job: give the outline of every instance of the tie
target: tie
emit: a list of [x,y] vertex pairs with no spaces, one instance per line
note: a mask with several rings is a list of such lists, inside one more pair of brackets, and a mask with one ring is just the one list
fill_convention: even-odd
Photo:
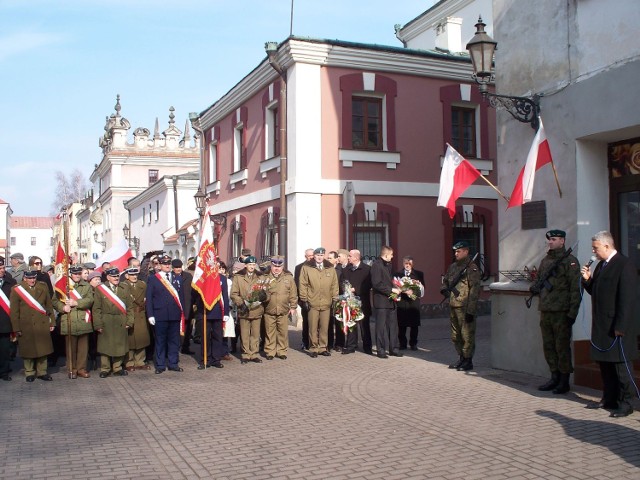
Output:
[[166,273],[166,278],[169,283],[171,283],[170,274],[168,273]]
[[602,270],[603,269],[607,266],[608,262],[609,261],[604,261],[602,266]]
[[410,275],[410,271],[405,270],[405,276],[409,277],[408,276]]
[[323,265],[322,264],[318,264],[317,267],[319,270],[322,270]]

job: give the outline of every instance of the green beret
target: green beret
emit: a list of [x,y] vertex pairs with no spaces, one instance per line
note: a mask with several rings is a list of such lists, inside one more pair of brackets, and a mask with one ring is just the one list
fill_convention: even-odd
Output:
[[551,229],[553,230],[549,230],[546,234],[546,238],[549,239],[552,237],[566,238],[566,232],[562,230],[556,229]]
[[315,249],[313,253],[315,254],[313,255],[320,254],[325,254],[325,248],[321,247],[319,247]]
[[465,241],[459,241],[453,245],[453,250],[456,250],[464,248],[469,248],[469,243]]
[[243,261],[244,264],[248,264],[252,263],[255,264],[257,261],[256,257],[254,256],[247,256]]

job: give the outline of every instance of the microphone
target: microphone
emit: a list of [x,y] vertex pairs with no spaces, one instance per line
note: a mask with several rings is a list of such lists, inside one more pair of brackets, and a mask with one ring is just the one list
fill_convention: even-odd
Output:
[[597,259],[595,255],[591,256],[589,261],[588,262],[585,266],[588,268],[593,264],[596,259]]

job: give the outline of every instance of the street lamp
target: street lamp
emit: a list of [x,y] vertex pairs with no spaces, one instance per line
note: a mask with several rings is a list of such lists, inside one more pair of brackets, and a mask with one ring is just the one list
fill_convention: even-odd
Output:
[[490,37],[484,30],[486,25],[479,16],[474,37],[467,43],[466,48],[469,52],[474,71],[472,78],[478,83],[480,92],[493,108],[506,110],[517,120],[524,123],[529,123],[534,130],[538,130],[540,108],[538,95],[533,95],[533,98],[501,95],[488,92],[488,84],[495,79],[492,69],[494,52],[497,47],[497,42]]
[[140,239],[137,237],[130,237],[130,230],[129,226],[125,223],[123,228],[123,232],[125,239],[127,239],[129,247],[132,248],[136,251],[136,255],[138,253],[138,249],[140,244]]
[[106,241],[102,240],[103,241],[98,241],[98,235],[97,231],[93,234],[94,242],[100,244],[102,247],[102,252],[104,252],[106,248]]
[[196,205],[196,209],[197,211],[199,216],[202,217],[204,213],[205,209],[206,201],[206,196],[202,191],[201,187],[199,186],[194,198]]

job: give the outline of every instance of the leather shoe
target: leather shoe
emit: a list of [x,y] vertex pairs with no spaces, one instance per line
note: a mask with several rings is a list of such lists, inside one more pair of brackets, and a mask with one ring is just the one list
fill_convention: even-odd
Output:
[[287,356],[285,355],[278,355],[277,357],[282,360],[286,360],[287,358]]
[[137,369],[133,366],[127,366],[126,369],[127,372],[132,372],[136,370]]
[[388,357],[388,355],[383,353],[379,353],[381,354],[377,354],[377,357],[383,359],[387,359]]
[[364,353],[368,355],[373,355],[373,351],[370,349],[364,349],[363,352]]
[[633,413],[633,408],[629,407],[624,409],[620,408],[616,409],[612,411],[611,412],[609,416],[614,418],[618,418],[625,417]]
[[162,369],[156,368],[155,373],[156,374],[161,374],[166,370]]
[[328,357],[329,356],[331,356],[331,353],[328,351],[324,351],[320,353],[320,355]]
[[168,370],[176,372],[183,372],[183,368],[178,366],[176,367],[169,367]]
[[583,408],[589,409],[593,409],[593,410],[597,409],[604,408],[604,402],[602,401],[598,401],[600,402],[591,402],[584,406],[586,407]]
[[45,381],[52,381],[53,379],[49,374],[45,374],[45,375],[38,376],[38,379]]
[[311,352],[310,355],[311,358],[316,358],[318,357],[318,353],[316,352]]
[[413,345],[409,347],[411,348],[410,349],[413,351],[417,351],[418,349],[417,345]]
[[254,358],[250,359],[251,362],[256,363],[262,363],[262,360],[261,359],[256,357],[257,358]]
[[343,350],[342,347],[336,346],[333,349],[334,351],[339,353]]
[[222,360],[229,361],[233,360],[233,357],[229,354],[227,354],[222,357]]
[[90,378],[90,374],[85,370],[79,370],[77,373],[78,376],[84,378]]
[[220,362],[215,362],[209,366],[217,368],[224,368],[224,365]]
[[144,366],[135,367],[136,370],[151,370],[151,366],[149,365],[142,365]]
[[267,355],[266,358],[268,360],[273,360],[274,358],[274,356],[272,355]]
[[4,375],[3,377],[2,375],[2,380],[5,381],[10,381],[13,379],[8,375]]
[[128,371],[125,369],[121,369],[120,371],[116,372],[114,372],[114,375],[122,376],[126,376],[128,375]]
[[205,369],[205,365],[203,364],[199,364],[197,367],[198,370],[202,370]]
[[403,354],[397,351],[393,351],[389,353],[390,356],[401,357],[403,357]]
[[109,372],[100,372],[99,377],[102,378],[107,378],[109,376]]
[[34,382],[35,378],[34,374],[26,377],[26,382],[30,382],[28,383]]
[[243,365],[247,364],[249,360],[247,359],[243,359],[245,358],[241,359],[241,365]]
[[343,349],[342,352],[343,355],[347,354],[351,354],[356,352],[355,351],[351,349]]

